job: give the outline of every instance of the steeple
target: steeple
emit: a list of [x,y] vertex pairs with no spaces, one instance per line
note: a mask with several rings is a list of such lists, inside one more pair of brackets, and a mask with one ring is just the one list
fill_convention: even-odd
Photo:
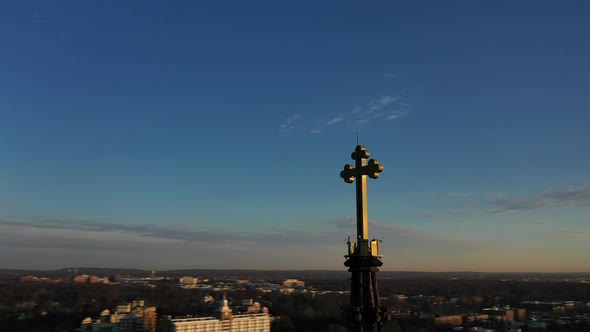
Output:
[[366,160],[370,157],[370,152],[363,146],[357,145],[351,156],[356,165],[346,164],[340,174],[346,183],[356,183],[357,241],[348,241],[348,252],[347,259],[344,264],[351,273],[351,288],[349,305],[344,308],[344,313],[348,321],[348,332],[371,332],[382,331],[381,319],[386,318],[385,309],[381,307],[376,274],[382,264],[378,250],[378,244],[380,240],[374,239],[369,241],[367,203],[367,177],[374,179],[378,178],[383,169],[382,165],[375,159]]
[[231,319],[232,317],[232,311],[228,303],[225,292],[224,292],[220,307],[219,307],[218,311],[220,315],[220,319],[224,320],[225,319]]

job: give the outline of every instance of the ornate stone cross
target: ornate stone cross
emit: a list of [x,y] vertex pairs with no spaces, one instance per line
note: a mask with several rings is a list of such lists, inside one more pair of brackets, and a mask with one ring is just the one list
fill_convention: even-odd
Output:
[[357,145],[351,156],[355,161],[355,165],[346,164],[340,174],[346,183],[353,183],[356,177],[356,202],[357,224],[357,242],[360,250],[360,254],[368,254],[365,249],[368,251],[368,226],[367,191],[367,176],[374,179],[378,178],[380,174],[383,170],[383,166],[376,159],[370,159],[367,164],[366,160],[370,157],[370,152],[363,146]]

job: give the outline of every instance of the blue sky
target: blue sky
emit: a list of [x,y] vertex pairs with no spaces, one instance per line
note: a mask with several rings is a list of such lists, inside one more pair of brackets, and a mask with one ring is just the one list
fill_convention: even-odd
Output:
[[308,2],[78,1],[22,1],[0,4],[0,253],[0,268],[58,268],[66,266],[122,266],[152,269],[181,268],[341,269],[346,237],[354,234],[354,186],[345,184],[338,175],[356,145],[356,136],[386,168],[380,178],[369,182],[370,234],[383,240],[384,270],[587,271],[590,259],[582,254],[590,249],[590,96],[588,92],[590,68],[590,6],[587,2],[513,1],[399,1],[364,3],[345,1]]

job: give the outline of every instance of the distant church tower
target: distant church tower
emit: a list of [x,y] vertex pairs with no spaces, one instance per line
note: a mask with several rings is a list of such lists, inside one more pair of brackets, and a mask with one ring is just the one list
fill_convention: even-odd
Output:
[[219,318],[222,320],[231,320],[232,318],[232,311],[230,307],[227,299],[225,294],[224,292],[222,301],[220,306],[218,310]]

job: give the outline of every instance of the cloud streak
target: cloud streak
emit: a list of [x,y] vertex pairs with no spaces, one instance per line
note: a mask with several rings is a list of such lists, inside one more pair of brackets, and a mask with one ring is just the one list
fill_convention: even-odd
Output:
[[376,103],[382,106],[387,106],[392,104],[396,102],[400,98],[389,96],[382,96]]
[[416,214],[417,216],[431,218],[444,218],[448,216],[448,215],[443,213],[439,213],[424,211],[417,211]]
[[566,236],[576,238],[584,238],[582,239],[590,238],[590,231],[587,231],[576,229],[554,228],[556,229],[551,229],[549,233],[552,235],[556,233]]
[[[5,267],[24,268],[59,268],[65,266],[97,266],[134,267],[151,269],[204,267],[209,268],[266,268],[285,269],[297,267],[298,253],[305,255],[313,255],[313,251],[330,252],[330,246],[325,246],[316,234],[299,230],[265,229],[259,232],[239,230],[230,228],[178,225],[170,226],[147,224],[119,224],[97,221],[39,218],[17,221],[0,219],[0,265]],[[320,268],[319,263],[316,267],[312,262],[310,268]],[[261,256],[266,256],[265,260],[259,260]],[[335,249],[339,241],[334,241]],[[299,267],[304,268],[303,261]]]
[[67,219],[39,218],[28,221],[20,221],[0,220],[0,226],[9,226],[29,230],[41,230],[47,234],[53,234],[59,237],[59,232],[65,232],[70,231],[91,233],[126,234],[153,240],[167,240],[191,242],[206,243],[248,243],[260,241],[265,241],[268,243],[274,232],[256,233],[227,229],[207,228],[202,226],[172,225],[138,224],[118,224],[100,221]]
[[[355,217],[343,217],[311,223],[304,223],[294,227],[267,226],[238,229],[231,227],[200,225],[119,224],[101,221],[34,217],[0,217],[0,266],[7,268],[38,269],[52,269],[77,266],[96,266],[138,268],[154,270],[186,268],[245,269],[324,269],[345,270],[343,256],[346,252],[346,237],[354,239],[356,231]],[[426,270],[435,271],[482,270],[525,271],[556,261],[555,247],[540,246],[535,248],[537,254],[532,258],[526,251],[521,253],[508,243],[504,246],[498,246],[497,237],[483,238],[418,228],[389,221],[370,220],[370,235],[381,238],[380,253],[384,255],[384,270]],[[588,232],[564,228],[551,230],[551,236],[558,234],[564,239],[568,238],[576,250],[587,248]],[[588,266],[585,256],[577,256],[567,261],[559,259],[560,265],[547,268],[567,270]],[[513,262],[505,262],[506,254],[515,255]],[[560,248],[569,249],[555,242]],[[523,266],[523,260],[530,263]]]
[[292,116],[285,118],[279,126],[280,130],[283,132],[288,132],[294,129],[298,126],[301,119],[301,115],[292,115]]
[[467,193],[446,192],[441,192],[439,193],[435,193],[435,196],[438,197],[445,197],[449,198],[460,197],[467,197],[471,196]]
[[[259,231],[238,230],[230,228],[179,225],[171,226],[148,224],[118,224],[100,221],[46,218],[0,218],[0,265],[12,268],[58,268],[66,266],[94,266],[131,267],[154,269],[203,267],[208,268],[306,269],[342,269],[342,256],[346,250],[345,240],[348,235],[354,238],[355,220],[351,217],[344,217],[318,223],[313,229],[302,227],[296,228],[264,227]],[[449,251],[456,252],[465,248],[474,248],[474,243],[432,232],[386,222],[371,222],[371,232],[384,241],[382,248],[384,255],[392,255],[396,252],[407,250],[427,256],[429,252]]]
[[[480,245],[473,241],[459,238],[455,238],[446,234],[416,228],[389,222],[369,221],[369,229],[372,234],[377,234],[380,239],[389,246],[396,251],[401,250],[411,250],[423,252],[428,252],[440,250],[447,253],[462,251],[466,249],[476,250]],[[356,220],[352,217],[341,217],[329,221],[328,223],[338,229],[342,230],[353,238],[356,233]]]
[[491,213],[506,213],[539,209],[589,207],[590,205],[590,181],[575,184],[558,189],[546,190],[535,194],[529,197],[499,197],[489,202],[494,208]]
[[344,118],[342,116],[338,116],[338,117],[333,118],[329,120],[325,123],[326,126],[333,125],[342,122]]
[[[370,122],[377,121],[392,121],[397,120],[405,116],[408,112],[408,103],[401,103],[401,97],[392,95],[384,95],[366,102],[364,106],[358,106],[347,112],[340,112],[322,120],[316,120],[314,125],[308,128],[309,134],[321,134],[329,127],[340,125],[346,125],[353,128],[366,127]],[[282,132],[288,132],[301,127],[305,127],[301,116],[295,115],[283,119],[279,127]]]
[[353,119],[353,123],[357,126],[366,126],[370,121],[382,119],[390,121],[399,119],[407,114],[407,105],[400,103],[400,97],[388,95],[384,95],[367,103],[364,107],[357,107],[350,113]]
[[326,127],[335,125],[343,122],[344,120],[343,114],[338,114],[338,115],[326,121],[322,121],[317,127],[311,129],[310,133],[314,134],[318,134],[322,132]]

